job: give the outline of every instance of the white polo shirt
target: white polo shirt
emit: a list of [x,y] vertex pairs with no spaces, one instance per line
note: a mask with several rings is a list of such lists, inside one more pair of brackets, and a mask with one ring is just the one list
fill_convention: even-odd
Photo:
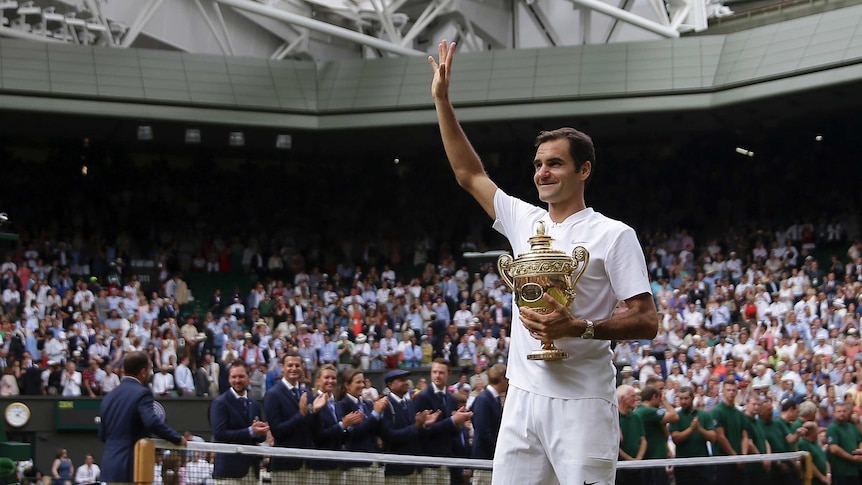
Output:
[[[493,201],[497,218],[493,227],[509,239],[515,258],[531,249],[528,239],[536,234],[536,222],[545,222],[545,233],[553,238],[552,247],[570,255],[575,247],[582,246],[589,252],[589,264],[575,288],[577,295],[571,307],[574,317],[596,320],[608,318],[619,301],[650,292],[647,268],[642,249],[632,228],[618,221],[606,217],[589,208],[573,214],[561,223],[552,222],[546,210],[527,203],[498,190]],[[554,345],[570,354],[567,359],[556,361],[527,360],[527,353],[541,347],[541,342],[530,336],[518,317],[517,307],[513,304],[513,318],[507,375],[512,385],[530,392],[550,397],[569,399],[584,398],[599,398],[615,403],[615,374],[609,340],[557,339]]]

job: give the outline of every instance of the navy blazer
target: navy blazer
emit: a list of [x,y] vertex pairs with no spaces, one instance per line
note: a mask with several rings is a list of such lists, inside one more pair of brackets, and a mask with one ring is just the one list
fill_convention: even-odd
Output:
[[[343,415],[340,403],[334,402],[334,412],[327,403],[319,412],[315,413],[312,428],[314,448],[324,450],[341,450],[346,431],[339,423]],[[314,470],[336,470],[339,466],[338,460],[308,460],[308,467]]]
[[459,408],[457,400],[449,393],[444,390],[445,407],[440,397],[434,393],[433,386],[429,385],[415,397],[415,405],[417,413],[428,409],[432,412],[442,411],[436,422],[427,428],[428,439],[424,441],[423,454],[429,456],[454,456],[454,441],[459,438],[459,431],[451,418],[451,413]]
[[134,446],[139,439],[150,437],[151,433],[176,444],[181,443],[182,435],[168,426],[157,417],[154,410],[154,398],[151,390],[132,377],[124,377],[118,386],[103,399],[100,406],[100,420],[98,432],[99,439],[105,443],[105,450],[101,463],[101,480],[108,482],[133,482]]
[[[266,394],[264,398],[264,409],[274,440],[274,446],[313,449],[312,434],[312,427],[315,417],[311,412],[304,416],[300,412],[298,399],[288,389],[283,380],[279,380]],[[304,464],[304,459],[272,458],[270,464],[270,471],[299,470]],[[308,403],[313,403],[313,396],[308,390],[302,390],[307,396]]]
[[485,389],[476,397],[472,405],[473,416],[472,419],[474,432],[473,439],[472,453],[471,457],[478,459],[493,459],[498,434],[502,418],[502,408],[498,398],[493,395],[490,390]]
[[[373,416],[373,402],[360,399],[359,402],[355,402],[349,396],[345,396],[340,402],[343,416],[358,410],[362,411],[365,417],[362,423],[348,428],[344,444],[344,448],[348,451],[368,452],[372,453],[379,452],[378,441],[378,437],[380,434],[380,419]],[[347,468],[354,467],[364,467],[372,465],[368,462],[346,462],[343,466]]]
[[[240,399],[229,391],[217,397],[211,404],[209,412],[210,423],[213,433],[214,442],[252,445],[265,441],[265,436],[252,436],[248,429],[256,416],[259,420],[261,416],[261,405],[253,399],[248,399],[248,412]],[[259,456],[253,455],[235,454],[231,455],[219,453],[215,455],[213,478],[241,478],[247,475],[250,467],[254,468],[256,477],[259,472],[258,466]]]
[[[422,455],[421,442],[427,434],[424,428],[419,428],[415,425],[416,413],[414,403],[409,400],[403,400],[400,404],[390,396],[389,404],[384,410],[381,422],[381,430],[385,451],[389,453],[411,455]],[[421,467],[409,465],[402,465],[386,464],[385,469],[385,476],[402,476],[409,475],[416,471],[420,471]]]

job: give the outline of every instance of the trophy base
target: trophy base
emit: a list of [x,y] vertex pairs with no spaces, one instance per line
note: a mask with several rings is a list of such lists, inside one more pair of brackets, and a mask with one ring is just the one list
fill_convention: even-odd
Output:
[[554,348],[552,349],[540,349],[532,351],[527,355],[528,360],[536,360],[551,361],[567,359],[569,354],[565,351],[558,349]]

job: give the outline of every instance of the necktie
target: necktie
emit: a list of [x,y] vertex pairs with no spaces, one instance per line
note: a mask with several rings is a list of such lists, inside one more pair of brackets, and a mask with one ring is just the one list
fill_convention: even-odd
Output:
[[336,422],[338,421],[337,415],[335,409],[335,404],[333,399],[329,399],[328,402],[328,406],[332,414],[332,415]]
[[301,390],[297,387],[295,387],[291,390],[293,395],[297,400],[299,400],[301,396],[300,391]]
[[247,417],[251,417],[249,416],[250,412],[250,408],[249,404],[248,399],[247,397],[240,397],[240,400],[243,406],[246,418]]
[[445,392],[442,391],[438,392],[438,393],[441,403],[441,411],[442,409],[444,415],[448,416],[448,412],[446,399]]

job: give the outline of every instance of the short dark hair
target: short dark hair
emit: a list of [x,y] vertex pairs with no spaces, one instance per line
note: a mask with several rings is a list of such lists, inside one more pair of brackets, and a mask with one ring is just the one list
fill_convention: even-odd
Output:
[[301,361],[302,359],[301,355],[298,352],[294,351],[289,351],[284,354],[281,359],[281,364],[284,365],[286,358],[290,357],[295,358],[299,358]]
[[657,388],[650,385],[646,385],[641,392],[641,398],[643,402],[650,401],[655,395],[660,395],[660,391]]
[[243,368],[245,369],[247,374],[251,374],[249,372],[249,367],[247,363],[243,360],[242,359],[238,359],[238,360],[233,361],[228,369],[228,376],[230,371],[230,370],[234,368]]
[[[581,131],[568,127],[564,127],[553,130],[540,132],[535,141],[536,147],[546,142],[559,139],[567,139],[569,142],[569,152],[575,164],[575,170],[578,172],[586,161],[590,161],[593,169],[595,168],[595,149],[591,137]],[[592,176],[592,170],[590,175],[585,183],[589,182]]]
[[139,351],[136,351],[126,354],[123,364],[125,375],[130,376],[136,376],[141,373],[144,369],[148,368],[149,362],[149,357],[145,352]]

